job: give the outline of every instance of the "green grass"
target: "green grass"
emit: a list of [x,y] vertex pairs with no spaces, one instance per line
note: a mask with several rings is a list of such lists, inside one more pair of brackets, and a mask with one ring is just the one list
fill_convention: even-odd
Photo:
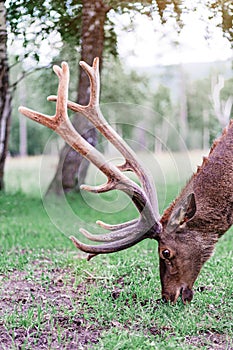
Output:
[[[9,175],[6,194],[0,194],[0,251],[0,349],[41,349],[44,343],[44,348],[53,349],[58,348],[65,349],[79,348],[108,349],[225,349],[231,349],[233,345],[231,341],[233,337],[233,255],[232,251],[233,241],[232,229],[222,237],[217,246],[214,255],[205,265],[195,284],[195,295],[191,304],[185,306],[179,301],[176,305],[162,304],[157,301],[160,297],[160,284],[158,270],[157,243],[149,240],[142,242],[129,250],[104,256],[98,256],[89,262],[83,259],[83,255],[74,248],[67,236],[71,232],[76,232],[78,227],[72,227],[69,215],[64,214],[62,220],[54,219],[63,232],[59,231],[49,219],[40,196],[37,181],[38,165],[34,170],[35,159],[31,159],[22,167],[17,168],[17,162],[8,165],[7,171]],[[67,204],[79,224],[100,219],[116,222],[129,218],[135,214],[134,209],[129,205],[126,210],[105,214],[103,206],[99,212],[91,211],[89,207],[90,199],[79,196],[69,195]],[[166,201],[168,203],[174,196],[181,184],[168,182]],[[56,209],[59,219],[62,215],[62,205],[58,200],[51,209],[50,214],[55,215]],[[109,195],[101,199],[108,204],[110,199]],[[164,191],[161,185],[158,196],[163,196]],[[111,196],[115,199],[116,193]]]

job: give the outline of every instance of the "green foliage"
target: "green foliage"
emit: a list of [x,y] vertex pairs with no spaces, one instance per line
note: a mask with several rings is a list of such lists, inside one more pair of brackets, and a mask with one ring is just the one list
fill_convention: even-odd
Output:
[[[81,24],[82,4],[81,0],[64,1],[53,0],[27,1],[10,0],[7,4],[7,15],[10,32],[16,35],[19,39],[23,41],[23,47],[25,48],[24,57],[30,57],[35,59],[35,61],[39,61],[38,49],[41,43],[44,39],[48,39],[51,33],[56,32],[60,34],[62,42],[76,47],[80,45],[81,33]],[[182,21],[182,15],[187,9],[182,0],[167,1],[153,0],[146,0],[140,3],[136,0],[128,1],[104,0],[108,7],[107,13],[112,10],[119,14],[127,12],[132,16],[132,23],[135,12],[139,12],[150,17],[152,12],[157,12],[163,25],[171,18],[175,18],[177,25],[176,30],[179,32],[183,26]],[[229,40],[232,41],[233,32],[232,31],[232,21],[231,0],[225,1],[207,2],[206,6],[210,11],[210,19],[217,17],[222,19],[221,23],[219,24]],[[109,16],[107,16],[105,27],[105,49],[113,55],[117,55],[117,40],[113,22]],[[34,29],[29,33],[28,29],[30,26]],[[223,15],[220,18],[219,14]]]
[[189,127],[193,130],[197,131],[201,136],[203,133],[205,128],[209,130],[210,134],[209,141],[209,147],[213,140],[220,131],[219,122],[214,114],[213,107],[211,104],[210,96],[211,92],[211,78],[207,78],[209,79],[200,80],[193,82],[189,87],[187,97],[188,117]]
[[[211,94],[213,75],[212,75],[207,78],[202,80],[198,80],[193,82],[189,84],[187,91],[188,92],[187,96],[188,118],[189,126],[192,131],[197,131],[200,135],[204,134],[205,130],[208,130],[209,134],[208,146],[210,146],[216,137],[221,131],[221,127],[217,117],[214,112],[213,103],[211,99]],[[233,82],[232,78],[225,81],[225,85],[221,92],[221,97],[222,101],[226,101],[232,94]],[[233,115],[233,110],[231,110],[231,119]]]
[[149,78],[146,76],[138,73],[134,70],[130,70],[126,71],[122,64],[117,58],[106,63],[103,69],[102,73],[101,84],[102,88],[101,93],[101,102],[105,104],[106,103],[122,102],[125,103],[141,104],[145,105],[149,99]]
[[154,94],[153,99],[153,107],[156,112],[156,113],[158,116],[158,122],[161,123],[165,117],[167,117],[171,116],[172,112],[172,103],[170,94],[170,90],[169,88],[165,86],[160,84],[157,90]]
[[223,0],[225,1],[218,0],[214,0],[212,1],[208,1],[208,5],[212,13],[211,17],[210,15],[210,20],[220,12],[221,14],[221,22],[220,26],[221,26],[225,35],[232,44],[233,44],[233,20],[232,5],[232,1],[230,0]]

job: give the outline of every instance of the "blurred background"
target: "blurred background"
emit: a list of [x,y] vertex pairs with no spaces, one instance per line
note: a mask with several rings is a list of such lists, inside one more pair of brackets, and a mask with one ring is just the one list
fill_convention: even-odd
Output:
[[[19,1],[9,0],[1,3],[2,44],[2,69],[4,81],[1,86],[2,93],[0,97],[2,109],[1,132],[2,156],[1,187],[3,188],[4,167],[6,156],[8,169],[12,169],[18,164],[24,168],[29,159],[33,163],[31,156],[37,156],[33,161],[38,164],[41,154],[48,155],[52,165],[50,170],[41,169],[49,174],[45,184],[51,192],[60,193],[62,187],[66,191],[79,190],[79,183],[84,182],[88,165],[82,160],[75,158],[56,136],[51,138],[51,131],[19,115],[17,108],[21,105],[52,115],[55,105],[46,101],[48,95],[57,93],[57,79],[51,68],[53,64],[59,64],[64,60],[69,63],[71,74],[69,98],[82,104],[88,103],[89,87],[87,78],[79,69],[78,61],[83,60],[91,64],[95,56],[100,57],[101,67],[101,106],[104,116],[116,129],[123,138],[136,141],[132,147],[139,153],[150,153],[159,157],[167,152],[179,153],[197,150],[202,154],[206,152],[214,139],[227,124],[232,115],[233,92],[232,49],[233,30],[232,25],[232,1],[187,1],[183,0],[115,1],[71,1]],[[105,153],[111,153],[111,149],[81,116],[72,116],[74,124],[82,136]],[[72,175],[67,176],[67,168]]]

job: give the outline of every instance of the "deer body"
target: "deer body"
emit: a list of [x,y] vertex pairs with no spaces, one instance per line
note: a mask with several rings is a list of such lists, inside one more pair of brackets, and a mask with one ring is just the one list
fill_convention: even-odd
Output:
[[193,178],[193,186],[198,210],[194,219],[192,225],[197,225],[201,222],[201,232],[207,232],[218,235],[218,238],[227,231],[233,222],[233,124],[231,121],[229,125],[224,131],[220,139],[216,141],[214,146],[211,151],[208,158],[204,160],[204,164]]
[[[181,291],[183,302],[192,300],[192,287],[204,263],[212,254],[215,244],[221,236],[230,228],[233,223],[233,121],[229,125],[224,131],[219,140],[216,140],[210,151],[208,158],[203,158],[203,163],[192,177],[179,196],[164,213],[161,219],[163,230],[158,241],[159,243],[160,265],[160,273],[162,285],[162,293],[165,300],[176,301]],[[187,214],[185,199],[192,194],[192,202],[188,203],[191,216],[185,218],[183,213]],[[166,250],[170,251],[169,259],[165,259],[162,252]],[[180,214],[180,208],[184,209]],[[181,254],[182,258],[178,258]]]
[[[191,301],[193,296],[193,285],[204,263],[212,254],[214,247],[220,236],[224,234],[233,223],[233,121],[224,131],[221,137],[213,144],[208,157],[203,159],[203,163],[192,177],[176,200],[169,207],[159,220],[157,197],[151,177],[141,164],[132,150],[108,124],[102,115],[99,106],[99,82],[98,59],[95,59],[92,67],[83,62],[79,63],[89,76],[91,87],[90,101],[86,107],[67,100],[68,92],[69,72],[67,64],[63,63],[61,68],[55,65],[54,70],[59,79],[58,96],[52,96],[48,99],[56,102],[56,113],[53,118],[20,106],[20,112],[32,119],[56,131],[71,146],[98,167],[107,177],[107,183],[97,187],[82,186],[83,190],[99,193],[117,189],[123,191],[131,198],[139,213],[139,218],[117,225],[111,225],[98,221],[99,225],[111,232],[100,235],[93,235],[82,228],[80,232],[90,240],[103,243],[99,245],[86,245],[75,238],[71,237],[76,247],[88,253],[90,258],[98,254],[110,253],[131,247],[145,238],[157,239],[160,262],[160,276],[162,287],[162,296],[165,301],[176,302],[180,294],[184,303]],[[119,166],[106,162],[103,155],[86,142],[73,127],[69,120],[67,113],[67,107],[73,111],[81,113],[92,122],[99,131],[121,152],[125,159],[125,163]],[[124,175],[125,171],[134,171],[141,182],[141,187]]]

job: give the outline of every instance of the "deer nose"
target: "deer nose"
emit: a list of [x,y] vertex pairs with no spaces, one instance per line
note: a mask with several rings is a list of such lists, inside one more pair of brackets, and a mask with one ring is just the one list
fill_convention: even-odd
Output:
[[191,302],[192,298],[193,300],[193,295],[194,295],[193,291],[187,287],[186,288],[182,288],[181,292],[182,294],[182,300],[185,305],[186,303],[187,302]]
[[163,292],[162,295],[162,299],[164,302],[168,302],[169,301],[173,304],[175,304],[179,296],[182,289],[183,288],[177,288],[177,289],[171,292]]
[[166,303],[168,302],[168,298],[164,295],[162,295],[162,300],[165,304]]

